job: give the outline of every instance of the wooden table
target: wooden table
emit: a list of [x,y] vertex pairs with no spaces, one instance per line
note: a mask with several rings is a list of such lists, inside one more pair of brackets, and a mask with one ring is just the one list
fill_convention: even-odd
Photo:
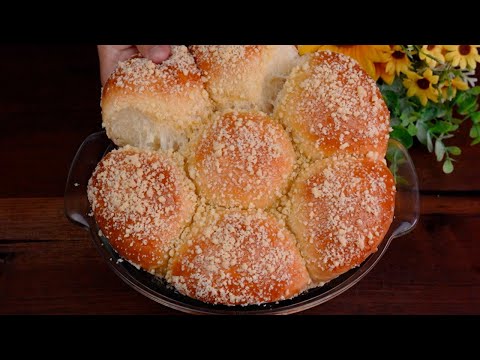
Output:
[[[71,224],[64,216],[63,193],[69,166],[78,147],[86,136],[101,129],[100,92],[96,46],[3,46],[0,60],[2,79],[0,96],[0,314],[179,314],[144,297],[132,289],[116,276],[103,261],[85,231]],[[471,147],[465,130],[456,142],[464,151],[452,175],[442,174],[441,167],[423,147],[418,146],[411,150],[419,176],[421,191],[421,218],[415,230],[407,236],[395,240],[377,266],[356,286],[329,302],[304,312],[304,314],[480,314],[480,146]]]

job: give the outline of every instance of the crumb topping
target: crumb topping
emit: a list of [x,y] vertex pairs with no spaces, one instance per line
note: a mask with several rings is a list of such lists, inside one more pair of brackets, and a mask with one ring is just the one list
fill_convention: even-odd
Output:
[[201,62],[201,67],[205,69],[204,72],[206,77],[210,77],[210,68],[220,68],[219,72],[223,70],[239,74],[239,77],[242,72],[244,61],[260,53],[266,46],[262,45],[192,45],[191,49],[197,61]]
[[125,61],[119,62],[118,66],[111,78],[115,87],[127,91],[133,91],[140,93],[154,90],[160,88],[167,93],[174,94],[184,92],[190,88],[203,87],[200,70],[196,66],[193,58],[186,47],[173,45],[171,48],[171,56],[166,60],[160,64],[156,64],[150,60],[139,56],[134,57]]
[[201,71],[207,90],[217,109],[240,109],[245,110],[256,109],[271,112],[274,100],[292,67],[297,55],[296,51],[289,46],[283,45],[195,45],[190,48],[197,64]]
[[317,154],[323,154],[329,156],[340,151],[363,153],[372,148],[382,153],[388,140],[389,124],[389,112],[374,80],[363,71],[355,60],[345,55],[326,51],[320,51],[313,54],[293,69],[291,77],[286,81],[276,114],[296,134],[298,142],[306,142],[309,147],[308,154],[318,158]]
[[236,304],[255,304],[280,300],[294,296],[299,291],[305,288],[309,281],[305,266],[295,245],[291,233],[271,216],[261,210],[219,212],[212,208],[202,213],[203,221],[198,221],[199,226],[186,236],[177,256],[173,258],[173,265],[170,266],[171,270],[167,275],[180,292],[211,303]]
[[191,47],[195,59],[201,71],[208,90],[213,100],[220,104],[225,101],[230,105],[234,105],[236,96],[240,100],[248,101],[251,96],[251,92],[256,92],[260,91],[259,84],[251,70],[256,64],[262,60],[259,54],[264,46],[256,45],[227,45],[223,46],[215,45],[196,45]]
[[261,112],[238,112],[234,111],[217,116],[202,134],[193,155],[189,172],[198,185],[201,193],[205,194],[210,201],[221,206],[237,206],[248,207],[251,203],[255,206],[264,207],[270,205],[276,198],[280,196],[287,183],[295,162],[295,155],[289,136],[280,125]]
[[[146,130],[148,122],[168,125],[142,142],[162,145],[172,133],[164,131],[172,124],[183,130],[181,146],[168,153],[137,149],[128,145],[109,153],[101,160],[88,183],[88,198],[101,231],[124,259],[137,267],[166,278],[181,293],[209,303],[233,305],[259,304],[291,298],[310,286],[312,281],[316,287],[359,264],[377,248],[393,218],[395,186],[384,159],[390,128],[388,110],[374,81],[361,69],[356,61],[344,55],[325,51],[303,56],[290,74],[277,100],[272,120],[257,104],[246,111],[244,106],[263,95],[263,86],[252,69],[261,69],[268,61],[268,46],[253,45],[196,46],[173,46],[171,58],[158,65],[138,55],[120,64],[104,89],[104,93],[116,89],[103,110],[118,116],[117,110],[129,105],[140,112],[126,117],[128,121],[144,120]],[[273,75],[285,78],[291,69],[286,64]],[[129,136],[106,128],[110,138]],[[212,113],[211,99],[222,112]],[[160,101],[151,101],[151,92],[159,95]]]
[[186,182],[176,165],[168,158],[155,152],[142,151],[129,146],[120,149],[112,151],[103,158],[95,170],[88,184],[88,196],[93,212],[101,227],[102,231],[122,255],[139,264],[147,264],[149,268],[162,264],[168,259],[168,252],[172,245],[172,240],[180,235],[183,225],[190,220],[193,212],[193,204],[196,195],[187,187]]
[[290,219],[294,232],[301,241],[307,263],[322,271],[335,271],[343,267],[349,267],[353,264],[359,264],[370,251],[375,249],[390,224],[394,204],[395,188],[392,176],[384,164],[366,159],[362,160],[351,156],[341,157],[334,156],[325,160],[317,161],[294,186]]

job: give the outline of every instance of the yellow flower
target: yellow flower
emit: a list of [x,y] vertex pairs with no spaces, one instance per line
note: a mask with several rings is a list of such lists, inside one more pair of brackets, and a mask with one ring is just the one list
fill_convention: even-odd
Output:
[[461,69],[466,69],[468,65],[470,69],[476,69],[476,62],[480,62],[480,56],[478,53],[477,47],[473,45],[444,45],[444,48],[448,51],[445,55],[445,60],[451,62],[453,67],[460,66]]
[[387,53],[391,50],[388,45],[298,45],[298,50],[300,55],[307,53],[314,52],[318,50],[329,50],[347,55],[357,60],[362,68],[375,80],[377,80],[379,76],[376,71],[374,62],[386,62]]
[[405,73],[409,70],[410,64],[410,60],[406,54],[403,50],[401,46],[397,45],[391,46],[391,51],[389,51],[385,69],[386,73],[390,74],[394,74],[394,73],[398,76],[401,72]]
[[403,85],[408,89],[407,94],[408,97],[417,96],[422,104],[424,107],[429,99],[435,102],[439,101],[438,100],[438,93],[436,89],[432,85],[438,83],[439,76],[433,74],[430,68],[424,71],[422,75],[420,75],[412,71],[406,72],[407,78],[403,80]]
[[376,74],[384,80],[385,82],[386,83],[390,85],[393,83],[395,77],[395,73],[394,72],[390,74],[386,72],[386,67],[387,63],[375,63],[376,70]]
[[[457,77],[450,81],[446,81],[439,85],[439,89],[441,90],[443,100],[449,100],[454,99],[456,95],[457,89],[463,91],[468,90],[469,87],[467,83],[464,82],[461,78]],[[449,87],[452,94],[448,97]]]
[[406,54],[403,50],[401,46],[397,45],[390,45],[390,49],[386,54],[386,59],[384,63],[376,63],[377,78],[380,77],[388,84],[392,84],[396,74],[397,77],[401,72],[405,73],[409,70],[410,64],[410,60]]
[[[440,45],[423,45],[422,48],[419,53],[419,57],[420,59],[425,61],[429,67],[434,68],[439,62],[444,64],[445,58],[443,54],[443,47]],[[438,60],[436,60],[432,59],[434,58]]]

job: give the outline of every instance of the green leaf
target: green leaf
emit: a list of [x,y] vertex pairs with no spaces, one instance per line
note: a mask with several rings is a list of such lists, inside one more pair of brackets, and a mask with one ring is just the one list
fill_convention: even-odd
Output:
[[435,142],[435,154],[438,162],[442,161],[443,158],[445,154],[445,146],[441,140],[439,139],[438,138]]
[[458,113],[462,115],[465,115],[472,111],[473,109],[478,108],[477,99],[476,97],[472,96],[467,98],[462,102],[462,103],[458,105]]
[[470,114],[471,119],[474,124],[479,124],[480,122],[480,112],[474,112]]
[[446,159],[443,165],[443,171],[445,174],[449,174],[453,172],[454,168],[452,161],[450,159]]
[[480,137],[478,137],[472,141],[471,144],[471,145],[475,145],[479,143],[480,143]]
[[480,95],[480,86],[476,86],[468,90],[469,93],[476,96],[479,95]]
[[462,93],[458,93],[456,97],[454,102],[460,107],[466,101],[470,98],[474,98],[475,97],[471,95],[466,92],[460,92]]
[[392,112],[397,114],[398,108],[398,96],[394,91],[390,90],[384,90],[382,94],[386,103],[388,107]]
[[410,123],[411,122],[410,118],[411,117],[405,114],[407,113],[402,113],[400,117],[401,122],[400,124],[401,126],[406,128]]
[[401,176],[397,174],[395,175],[394,176],[394,180],[396,185],[399,186],[401,185],[406,186],[411,185],[408,180],[404,177]]
[[398,116],[402,122],[406,122],[404,121],[410,122],[411,120],[415,121],[417,120],[419,115],[414,110],[411,105],[410,105],[406,99],[400,99],[399,102],[399,112]]
[[419,120],[426,121],[428,121],[438,117],[439,110],[436,106],[432,105],[427,105],[427,107],[421,109],[421,111],[419,111]]
[[432,141],[431,132],[429,131],[427,131],[427,148],[429,152],[432,152],[433,150],[433,145]]
[[445,118],[449,121],[452,117],[452,111],[453,113],[452,106],[454,105],[448,105],[448,107],[444,107],[442,104],[434,105],[436,106],[443,106],[435,108],[437,109],[436,118]]
[[410,123],[407,128],[408,133],[413,137],[417,134],[417,127],[412,123]]
[[430,127],[429,131],[435,134],[443,134],[449,132],[454,131],[458,129],[458,125],[457,124],[453,124],[447,121],[441,120],[436,122],[434,126]]
[[476,138],[480,137],[480,125],[473,125],[471,129],[470,128],[469,136],[472,138]]
[[400,150],[396,147],[394,146],[390,146],[387,148],[386,157],[387,161],[392,164],[397,163],[397,160],[402,157],[400,156],[402,155]]
[[446,150],[447,152],[452,155],[457,156],[461,154],[461,149],[459,147],[455,146],[450,146],[446,148]]
[[392,114],[390,120],[390,124],[393,128],[393,126],[397,126],[401,124],[400,120],[398,120],[400,119],[396,117],[393,115]]
[[411,147],[413,145],[413,141],[412,137],[409,133],[405,128],[399,126],[395,126],[390,134],[390,137],[395,139],[401,142],[407,149]]
[[420,121],[419,120],[416,124],[417,131],[416,135],[418,140],[423,144],[425,145],[427,141],[427,125],[424,123]]
[[450,99],[452,97],[453,93],[453,87],[451,86],[449,86],[447,90],[447,98]]

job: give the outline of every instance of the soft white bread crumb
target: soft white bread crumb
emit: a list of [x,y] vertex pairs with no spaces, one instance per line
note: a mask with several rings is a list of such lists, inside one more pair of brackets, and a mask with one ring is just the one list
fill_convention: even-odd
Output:
[[196,66],[193,58],[185,46],[172,46],[172,54],[169,59],[160,64],[155,64],[146,58],[136,57],[120,63],[116,70],[108,80],[103,90],[101,103],[102,109],[103,125],[106,129],[108,135],[118,146],[129,145],[147,149],[174,149],[187,142],[192,132],[210,113],[212,106],[204,87],[200,72]]

